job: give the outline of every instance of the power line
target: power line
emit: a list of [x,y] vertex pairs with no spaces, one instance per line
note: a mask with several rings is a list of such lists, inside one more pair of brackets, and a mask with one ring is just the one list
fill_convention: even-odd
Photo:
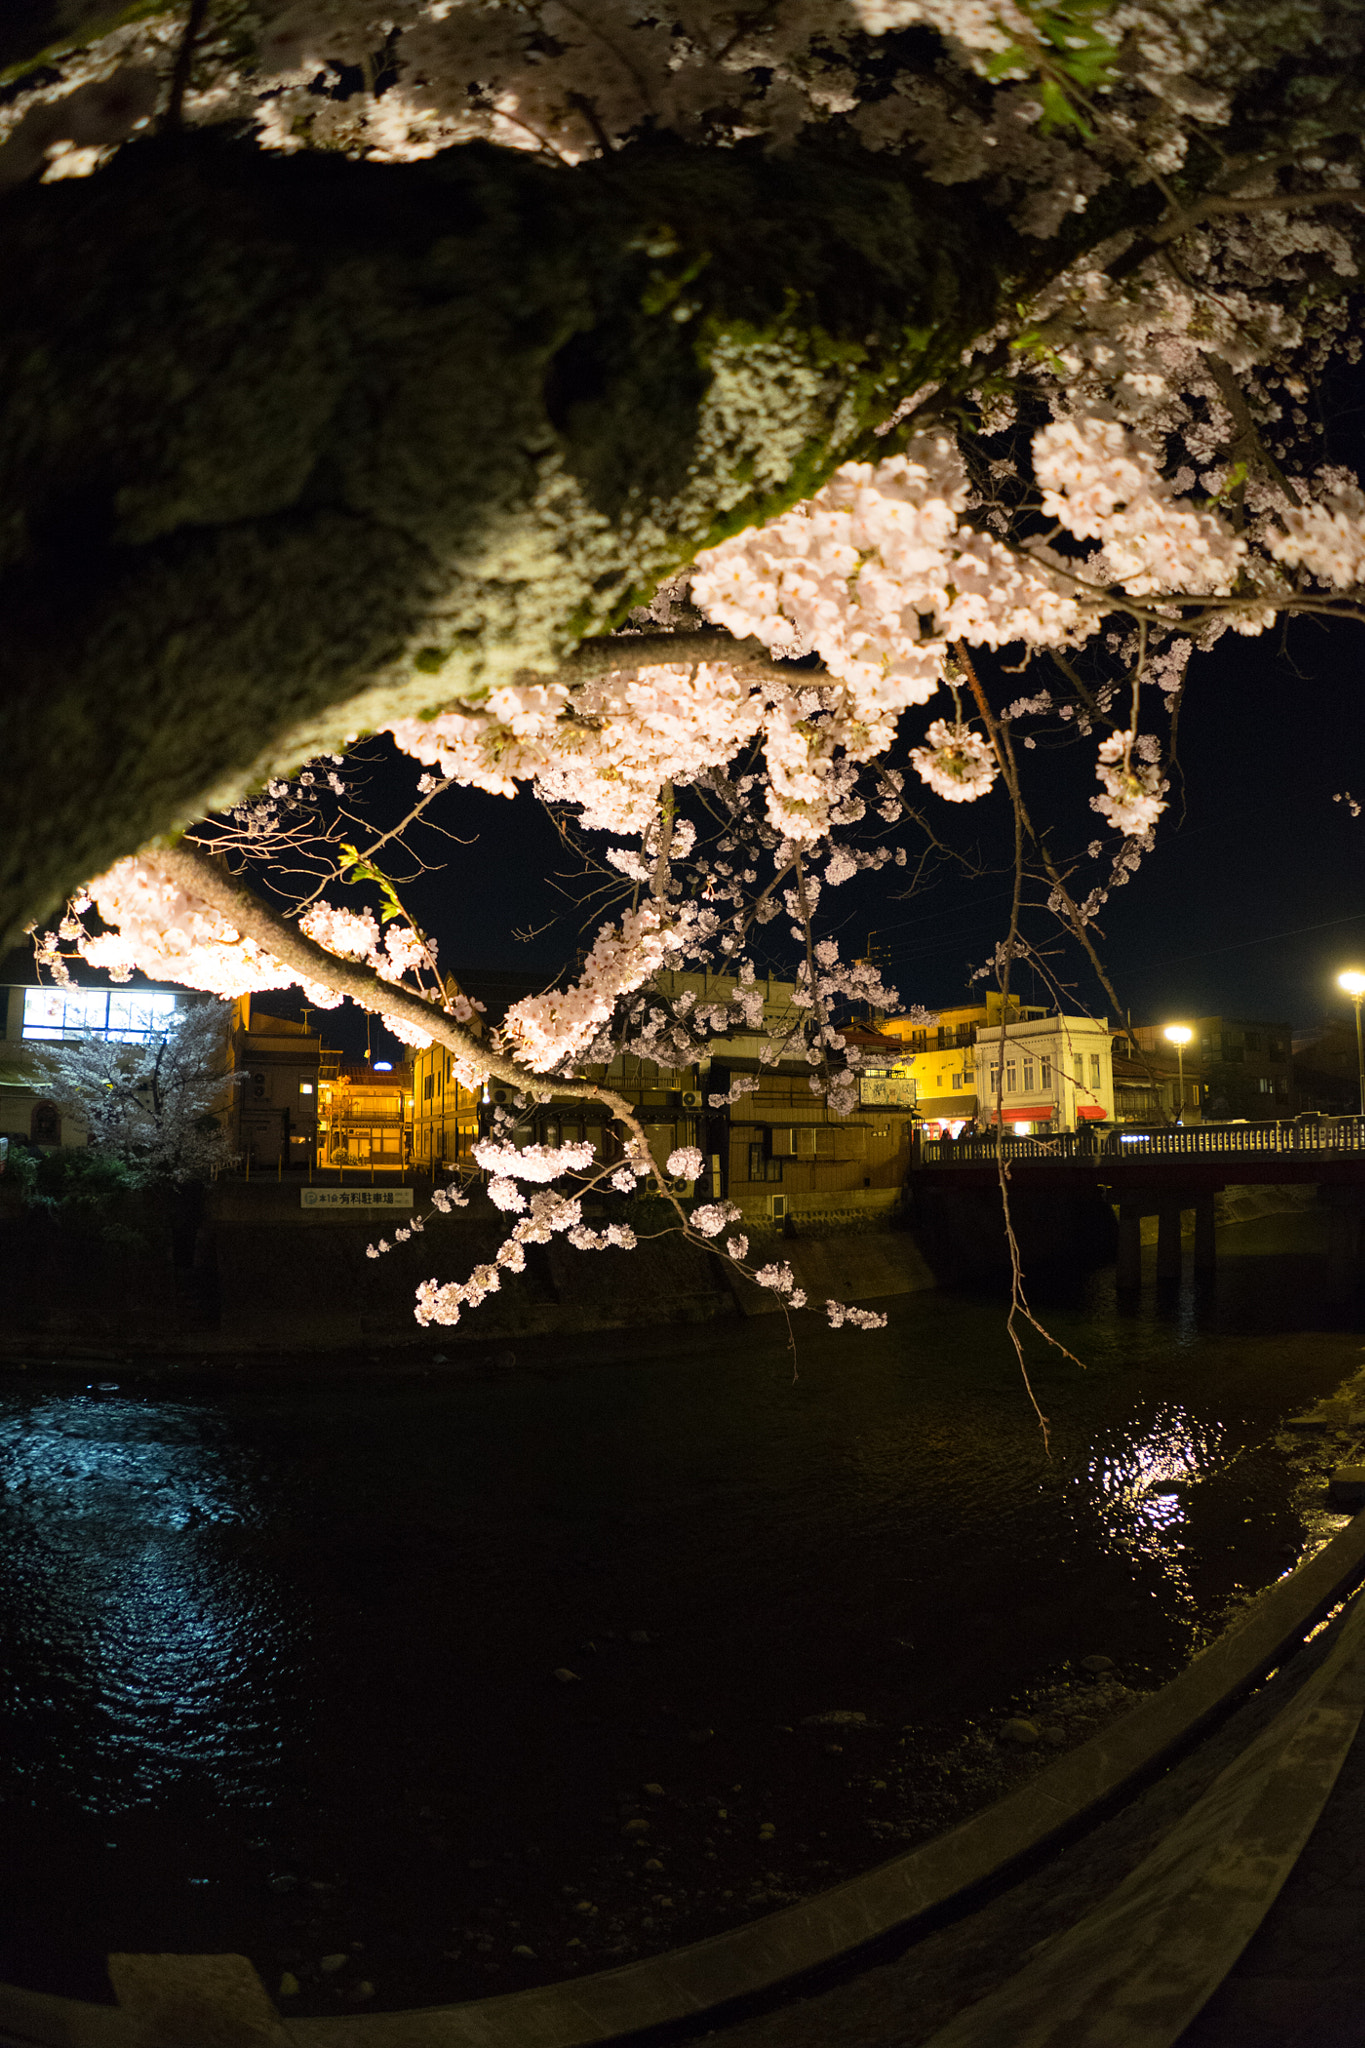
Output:
[[1197,952],[1181,956],[1169,956],[1165,959],[1146,963],[1145,972],[1157,967],[1192,959],[1212,957],[1234,950],[1243,950],[1285,938],[1365,919],[1365,911],[1334,919],[1278,932],[1217,948],[1201,948]]

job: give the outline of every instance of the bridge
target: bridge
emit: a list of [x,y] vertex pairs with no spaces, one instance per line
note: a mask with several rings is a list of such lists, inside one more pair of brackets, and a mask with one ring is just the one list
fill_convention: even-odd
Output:
[[1332,1201],[1334,1263],[1352,1269],[1359,1260],[1365,1199],[1365,1117],[1350,1117],[1320,1121],[1201,1125],[1144,1130],[1090,1128],[1040,1137],[986,1134],[961,1139],[920,1140],[910,1168],[915,1184],[983,1188],[996,1184],[1003,1155],[1011,1188],[1061,1193],[1093,1188],[1117,1206],[1119,1223],[1118,1285],[1134,1287],[1140,1280],[1141,1220],[1154,1213],[1158,1219],[1157,1278],[1179,1278],[1183,1213],[1194,1210],[1195,1272],[1211,1272],[1215,1264],[1214,1196],[1229,1184],[1315,1184],[1342,1191]]

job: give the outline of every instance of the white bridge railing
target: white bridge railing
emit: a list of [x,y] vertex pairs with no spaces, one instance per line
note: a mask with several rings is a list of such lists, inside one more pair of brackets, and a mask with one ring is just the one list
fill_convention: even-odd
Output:
[[[1005,1135],[999,1144],[1006,1160],[1079,1165],[1111,1164],[1155,1158],[1206,1158],[1242,1155],[1334,1158],[1365,1153],[1365,1117],[1344,1117],[1309,1121],[1198,1125],[1141,1131],[1114,1125],[1041,1137]],[[919,1163],[925,1166],[948,1166],[992,1163],[997,1158],[997,1140],[993,1134],[921,1141]]]

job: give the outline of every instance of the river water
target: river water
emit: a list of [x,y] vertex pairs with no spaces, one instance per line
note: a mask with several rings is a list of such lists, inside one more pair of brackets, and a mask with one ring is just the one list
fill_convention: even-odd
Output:
[[1217,1282],[1119,1310],[1106,1273],[1046,1305],[1049,1324],[1087,1368],[1033,1345],[1033,1381],[1052,1428],[1046,1451],[994,1301],[937,1293],[895,1300],[887,1332],[803,1334],[795,1375],[780,1319],[523,1346],[515,1368],[475,1363],[455,1376],[138,1378],[133,1366],[88,1385],[35,1363],[0,1377],[0,1600],[5,1738],[0,1767],[0,1978],[103,1998],[107,1950],[238,1950],[301,2012],[472,1998],[614,1962],[713,1931],[876,1862],[1012,1781],[993,1736],[1003,1712],[1046,1693],[1044,1716],[1076,1740],[1122,1697],[1112,1678],[1087,1691],[1077,1660],[1098,1652],[1138,1688],[1169,1677],[1230,1613],[1336,1523],[1310,1512],[1283,1420],[1361,1368],[1357,1318],[1329,1304],[1314,1217],[1245,1223],[1222,1233]]

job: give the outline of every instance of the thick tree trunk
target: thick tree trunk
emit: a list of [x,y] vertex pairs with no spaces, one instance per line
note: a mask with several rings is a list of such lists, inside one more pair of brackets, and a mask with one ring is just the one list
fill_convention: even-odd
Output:
[[1038,265],[973,198],[920,183],[903,162],[806,145],[780,156],[652,144],[573,171],[475,146],[419,167],[386,167],[312,155],[280,159],[205,134],[132,146],[94,178],[20,190],[0,210],[0,741],[7,829],[0,844],[0,933],[7,937],[113,859],[249,784],[395,715],[429,711],[526,670],[546,670],[584,633],[599,632],[700,547],[806,494],[869,438],[902,390],[955,372],[963,344],[990,323],[1002,289]]

